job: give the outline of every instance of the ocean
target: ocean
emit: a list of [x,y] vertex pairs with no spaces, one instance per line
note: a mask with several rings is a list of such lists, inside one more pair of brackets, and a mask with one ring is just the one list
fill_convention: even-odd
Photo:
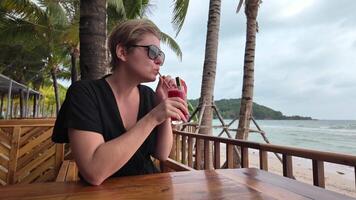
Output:
[[[257,120],[257,123],[263,131],[265,131],[270,143],[279,145],[297,147],[316,150],[347,154],[356,155],[356,120]],[[257,142],[264,143],[262,136],[258,133],[250,133],[248,140]],[[220,133],[221,129],[214,129],[214,135],[216,136]],[[213,125],[221,125],[219,120],[214,120]],[[238,122],[235,122],[230,128],[236,129]],[[252,123],[251,124],[251,129],[257,129]],[[228,123],[232,120],[225,120],[225,123]],[[235,132],[231,132],[232,135],[235,136]],[[225,133],[222,136],[227,137]]]

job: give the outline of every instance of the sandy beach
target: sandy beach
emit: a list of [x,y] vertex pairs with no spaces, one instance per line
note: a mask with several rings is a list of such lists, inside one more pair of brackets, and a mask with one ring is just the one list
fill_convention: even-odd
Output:
[[[325,183],[326,189],[347,195],[352,197],[356,197],[355,182],[355,178],[354,171],[352,167],[329,163],[324,163]],[[298,181],[304,182],[308,184],[313,184],[312,168],[312,161],[307,159],[293,157],[293,173],[295,177]],[[278,174],[282,176],[282,165],[278,158],[272,153],[268,153],[268,166],[269,172]],[[250,167],[254,167],[259,168],[259,160],[258,151],[254,150],[249,150],[249,161]]]

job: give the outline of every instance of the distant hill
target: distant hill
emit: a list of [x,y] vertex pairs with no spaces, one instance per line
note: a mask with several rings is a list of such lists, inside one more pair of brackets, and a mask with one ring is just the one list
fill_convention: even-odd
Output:
[[[285,116],[282,112],[274,110],[265,106],[254,103],[253,106],[253,117],[256,119],[263,119],[284,120],[312,120],[312,118],[310,117],[296,116],[298,115],[292,116]],[[232,119],[236,118],[239,114],[240,106],[240,99],[221,99],[221,100],[214,101],[218,108],[224,119]],[[198,105],[199,99],[196,99],[188,101],[195,107]],[[215,115],[214,113],[214,118],[218,118]]]

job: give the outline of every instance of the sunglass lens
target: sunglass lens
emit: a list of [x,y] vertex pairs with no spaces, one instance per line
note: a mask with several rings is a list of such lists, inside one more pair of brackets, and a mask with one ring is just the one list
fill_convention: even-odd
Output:
[[148,47],[150,48],[149,49],[148,54],[149,58],[153,60],[157,58],[159,55],[160,50],[159,49],[158,47],[152,45]]

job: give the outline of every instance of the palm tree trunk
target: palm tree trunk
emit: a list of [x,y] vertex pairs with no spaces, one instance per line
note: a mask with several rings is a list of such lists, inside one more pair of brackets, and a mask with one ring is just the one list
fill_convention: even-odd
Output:
[[107,19],[106,14],[107,8],[107,4],[106,0],[80,0],[80,31],[79,35],[80,39],[80,59],[81,79],[97,79],[102,77],[106,73],[107,65],[106,36],[107,36],[106,28],[107,26]]
[[[212,135],[212,122],[213,118],[212,107],[214,90],[216,70],[217,57],[219,33],[220,20],[221,0],[210,0],[207,33],[203,74],[201,89],[201,96],[199,104],[205,107],[205,109],[203,109],[203,113],[201,121],[201,127],[198,133],[203,134]],[[205,168],[212,169],[212,162],[211,143],[209,146],[209,160],[205,164]],[[199,164],[202,169],[202,163],[197,163],[197,167]],[[203,149],[200,150],[202,157],[203,155]],[[205,145],[199,145],[202,147]],[[207,164],[209,165],[207,168]]]
[[237,132],[236,137],[238,139],[247,139],[249,130],[251,116],[252,116],[253,97],[254,81],[254,69],[256,33],[258,28],[256,18],[257,18],[259,3],[260,5],[260,0],[247,0],[245,7],[245,12],[247,19],[247,27],[246,40],[244,62],[244,71],[242,93],[241,104],[239,116],[239,123]]
[[72,48],[71,52],[70,56],[71,54],[71,83],[73,83],[78,80],[78,73],[76,64],[77,60],[77,59],[79,56],[79,51],[76,47]]
[[60,108],[60,102],[59,97],[58,86],[57,79],[56,70],[54,67],[51,71],[52,80],[53,84],[55,98],[56,108],[56,117],[58,113]]

